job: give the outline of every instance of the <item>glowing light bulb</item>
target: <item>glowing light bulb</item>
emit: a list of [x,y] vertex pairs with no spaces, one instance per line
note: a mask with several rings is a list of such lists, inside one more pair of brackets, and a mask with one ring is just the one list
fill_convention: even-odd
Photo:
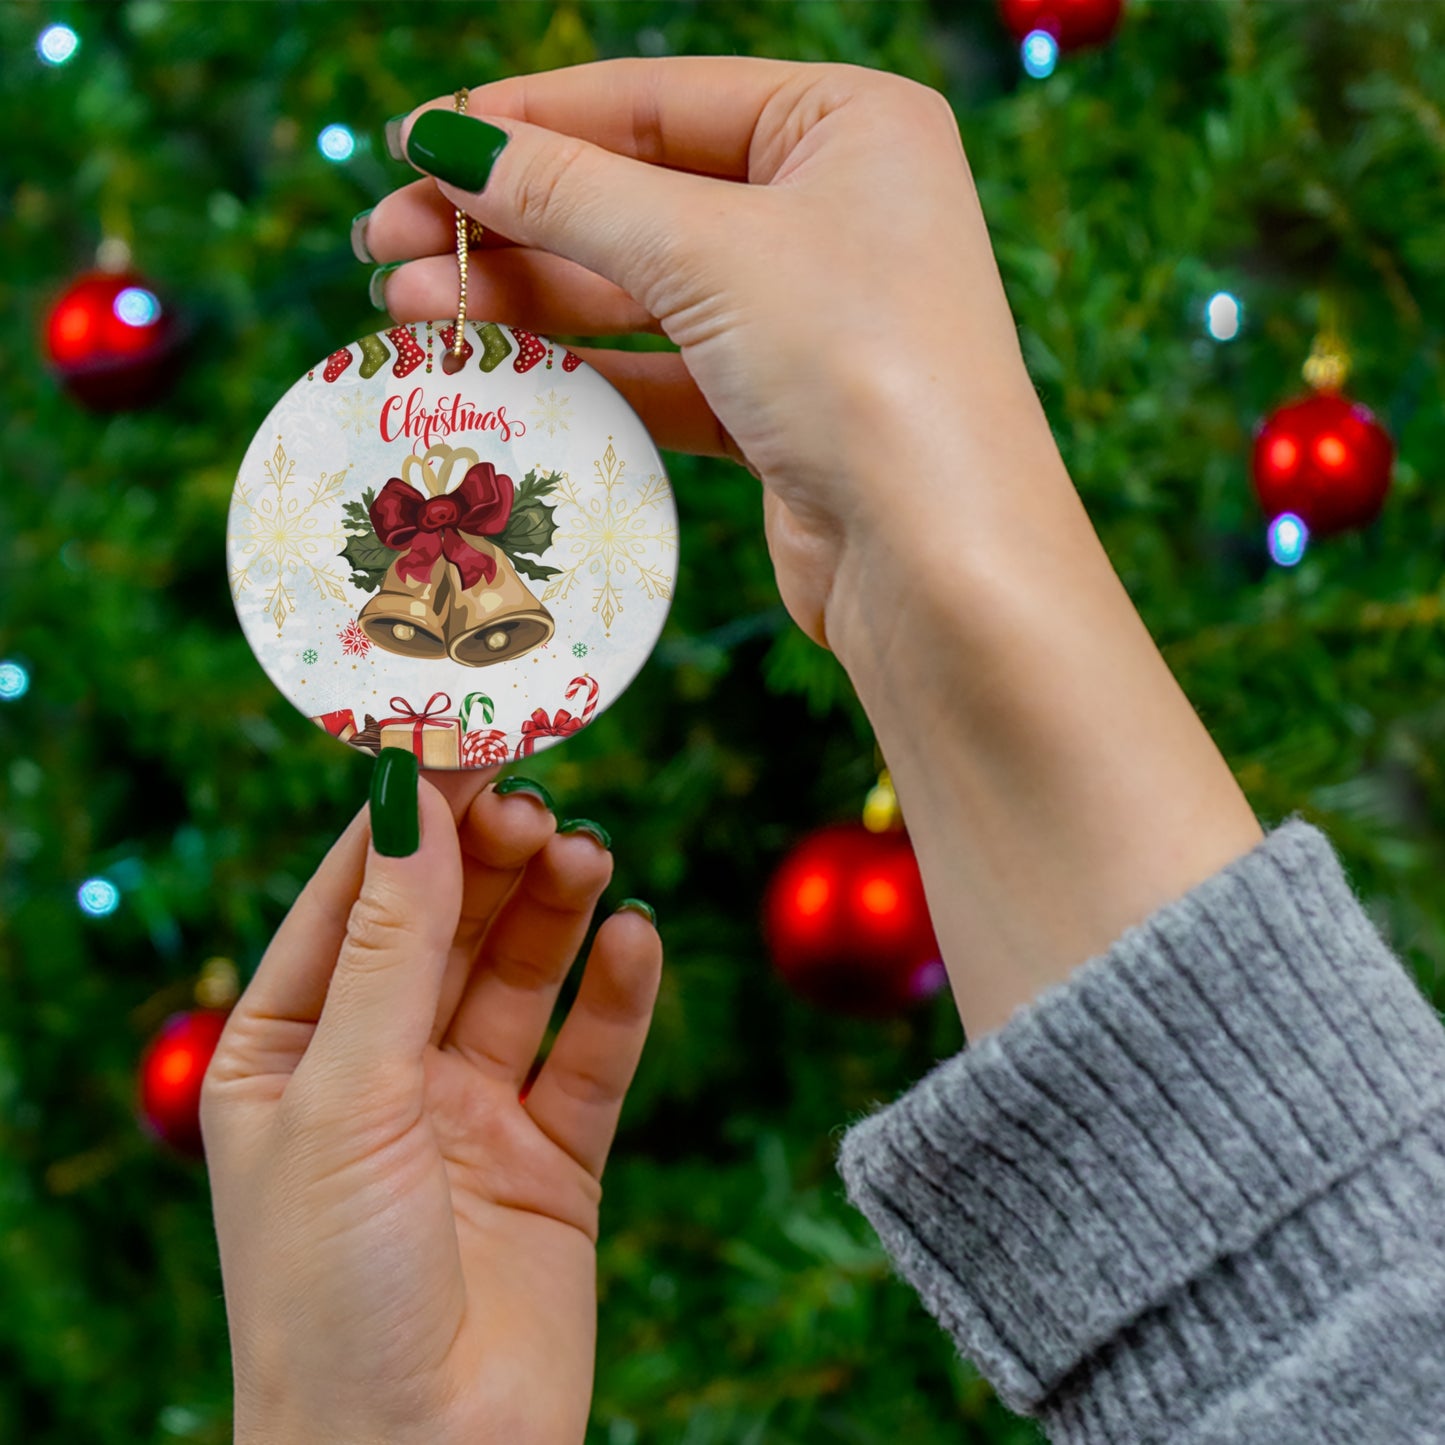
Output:
[[120,893],[115,884],[104,878],[96,877],[85,881],[78,891],[77,897],[79,905],[83,912],[93,917],[104,917],[113,913],[119,905]]
[[1237,337],[1242,325],[1243,309],[1241,303],[1230,293],[1221,291],[1211,297],[1205,308],[1205,325],[1210,336],[1217,341],[1227,341]]
[[48,27],[41,33],[36,44],[37,53],[42,61],[48,65],[57,67],[63,65],[73,58],[79,47],[79,38],[74,30],[64,24],[56,24]]
[[7,702],[15,701],[24,696],[28,690],[30,682],[28,671],[23,665],[17,662],[7,660],[0,663],[0,701]]
[[895,885],[886,878],[874,877],[863,884],[859,894],[859,901],[866,912],[878,917],[885,917],[895,912],[900,904],[900,895]]
[[1348,449],[1341,438],[1333,434],[1325,434],[1317,440],[1315,450],[1321,464],[1332,469],[1340,468],[1348,459]]
[[333,124],[325,127],[319,134],[317,144],[323,156],[334,163],[340,163],[350,159],[356,148],[355,136],[348,127],[338,124]]
[[113,304],[113,311],[116,317],[125,324],[136,328],[148,326],[156,322],[161,314],[161,306],[157,297],[147,289],[136,287],[127,287],[117,295]]
[[1271,522],[1268,531],[1268,548],[1272,559],[1280,566],[1294,566],[1301,560],[1305,552],[1309,536],[1308,528],[1302,519],[1295,514],[1287,512],[1279,515]]
[[1279,437],[1270,443],[1268,450],[1268,463],[1275,472],[1281,474],[1291,472],[1298,460],[1298,445],[1289,437]]
[[1037,79],[1047,78],[1055,71],[1059,54],[1058,42],[1052,34],[1042,29],[1030,32],[1021,44],[1021,55],[1023,67],[1028,75]]

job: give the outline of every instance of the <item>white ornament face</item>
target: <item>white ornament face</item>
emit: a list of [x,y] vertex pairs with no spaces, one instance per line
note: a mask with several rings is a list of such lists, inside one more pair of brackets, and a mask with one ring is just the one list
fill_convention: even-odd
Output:
[[434,769],[491,766],[542,750],[577,731],[622,694],[650,655],[664,624],[677,577],[677,514],[659,454],[640,419],[601,374],[543,337],[491,323],[469,323],[462,367],[451,375],[442,367],[454,322],[401,325],[335,352],[286,393],[255,435],[240,467],[228,520],[227,550],[232,594],[241,626],[268,676],[303,714],[354,748],[406,747]]

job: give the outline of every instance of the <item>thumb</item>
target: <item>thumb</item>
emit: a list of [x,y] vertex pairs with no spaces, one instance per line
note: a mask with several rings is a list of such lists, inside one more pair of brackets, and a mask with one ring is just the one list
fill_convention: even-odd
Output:
[[408,1077],[410,1068],[418,1068],[434,1026],[449,951],[455,938],[462,901],[462,862],[455,822],[447,799],[429,783],[419,779],[416,756],[401,749],[384,748],[379,755],[371,791],[369,840],[362,889],[352,908],[315,1032],[297,1072],[316,1070],[332,1087],[340,1080],[357,1087]]
[[[483,118],[437,107],[421,110],[402,128],[401,147],[407,161],[434,178],[451,204],[514,241],[570,259],[618,285],[656,315],[653,300],[661,283],[676,286],[678,266],[696,258],[703,235],[696,219],[747,202],[747,187],[655,166],[511,117]],[[670,314],[686,303],[669,296],[665,308]]]

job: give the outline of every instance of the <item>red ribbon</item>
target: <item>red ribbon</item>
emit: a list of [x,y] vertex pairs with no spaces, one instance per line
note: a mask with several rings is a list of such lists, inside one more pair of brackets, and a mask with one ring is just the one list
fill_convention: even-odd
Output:
[[410,722],[414,724],[412,750],[420,758],[422,749],[422,731],[426,725],[447,727],[458,720],[442,716],[451,705],[449,695],[439,691],[432,695],[420,714],[403,698],[396,696],[390,699],[390,704],[400,715],[379,719],[379,729],[393,724]]
[[567,736],[581,729],[583,725],[582,719],[574,716],[566,709],[558,710],[550,721],[545,710],[539,708],[521,724],[521,736],[516,755],[518,757],[531,755],[534,743],[537,738],[548,736]]
[[460,486],[448,494],[427,498],[401,478],[391,477],[374,500],[368,513],[379,540],[390,549],[407,552],[396,564],[401,580],[423,583],[429,580],[435,561],[441,554],[458,567],[464,588],[472,588],[481,578],[491,585],[497,570],[494,558],[469,544],[460,533],[492,537],[504,532],[513,504],[514,484],[510,477],[497,473],[492,463],[479,463],[468,470]]

